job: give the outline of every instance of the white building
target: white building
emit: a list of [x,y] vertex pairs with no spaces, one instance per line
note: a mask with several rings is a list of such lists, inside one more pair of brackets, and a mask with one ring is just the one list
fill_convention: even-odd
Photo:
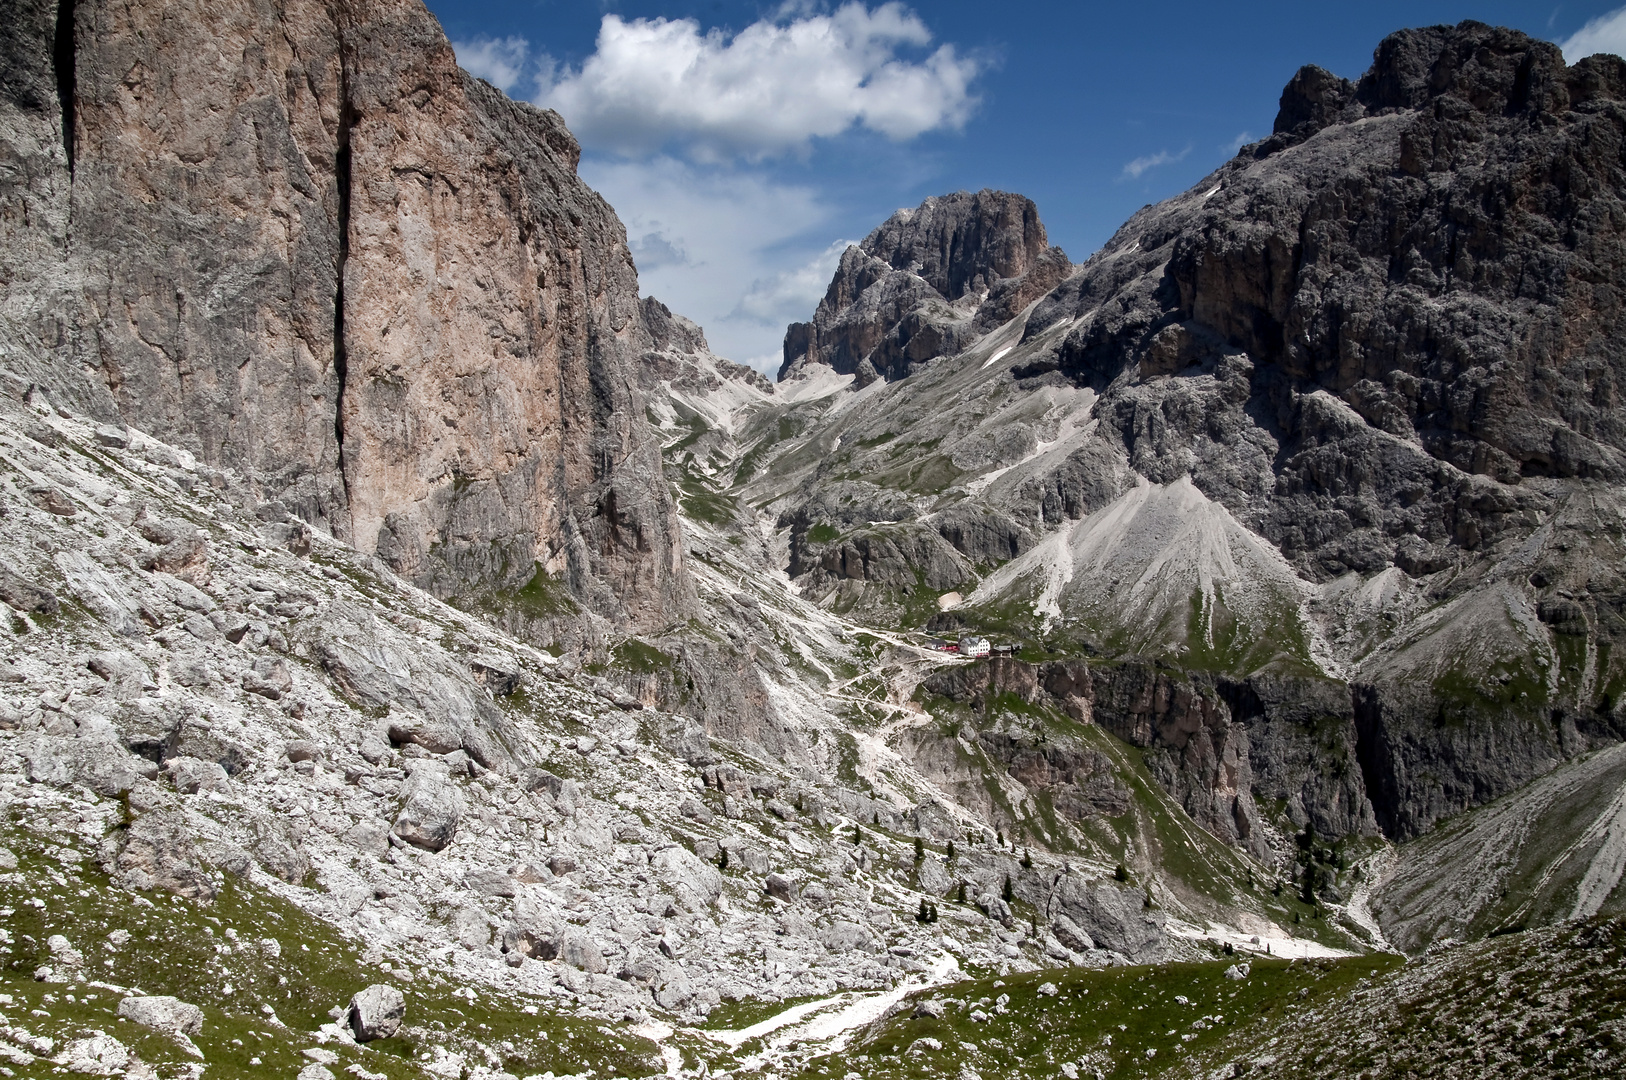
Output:
[[987,657],[990,652],[990,644],[988,640],[978,636],[969,635],[959,638],[959,651],[961,655],[973,657]]

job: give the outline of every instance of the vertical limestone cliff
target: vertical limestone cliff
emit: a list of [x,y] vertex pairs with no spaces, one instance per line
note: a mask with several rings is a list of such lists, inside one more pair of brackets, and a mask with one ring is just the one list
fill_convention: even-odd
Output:
[[648,344],[623,227],[607,204],[575,175],[580,149],[557,115],[513,102],[460,70],[441,28],[417,0],[253,0],[127,6],[84,0],[3,0],[0,16],[19,31],[5,44],[0,99],[0,300],[6,368],[14,392],[46,391],[56,404],[133,425],[191,450],[203,464],[241,476],[258,502],[279,503],[442,596],[478,601],[530,589],[533,622],[572,621],[584,610],[622,627],[655,628],[684,619],[692,601],[676,519],[645,424],[632,364]]

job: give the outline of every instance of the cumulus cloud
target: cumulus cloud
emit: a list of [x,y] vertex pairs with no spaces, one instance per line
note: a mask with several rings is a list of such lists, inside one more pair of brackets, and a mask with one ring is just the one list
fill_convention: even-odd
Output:
[[1183,160],[1192,151],[1189,146],[1176,154],[1164,149],[1155,154],[1135,158],[1123,166],[1122,177],[1128,179],[1137,179],[1151,169]]
[[804,150],[814,138],[835,136],[859,126],[900,141],[935,129],[960,127],[977,103],[970,86],[982,66],[977,58],[960,55],[950,43],[912,60],[932,43],[932,35],[922,20],[901,3],[889,2],[873,9],[852,1],[827,14],[792,15],[798,8],[781,9],[779,17],[759,20],[732,36],[716,29],[704,33],[695,19],[632,19],[604,15],[594,53],[576,69],[544,66],[536,101],[558,110],[585,144],[632,155],[678,144],[702,161],[740,156],[757,159]]
[[837,240],[808,261],[754,280],[729,315],[730,320],[745,320],[782,329],[790,322],[807,320],[825,294],[845,249],[855,241]]
[[834,209],[813,187],[780,182],[754,171],[700,165],[660,154],[646,161],[591,159],[583,162],[582,176],[611,203],[626,226],[639,272],[641,291],[702,324],[716,353],[772,373],[777,370],[785,324],[810,317],[846,244],[828,245]]
[[459,65],[472,74],[489,82],[506,93],[512,94],[524,79],[534,84],[536,67],[528,40],[520,35],[496,38],[482,36],[466,41],[452,43]]
[[972,88],[986,61],[935,41],[924,20],[899,1],[848,0],[833,8],[820,0],[792,0],[736,33],[703,29],[695,19],[602,17],[594,52],[577,66],[562,66],[521,37],[478,37],[453,43],[462,67],[513,95],[559,110],[586,150],[579,174],[608,200],[624,224],[643,291],[703,325],[714,350],[771,374],[778,370],[785,324],[810,318],[848,242],[830,239],[852,229],[813,173],[783,159],[807,154],[817,141],[860,132],[897,141],[962,125],[978,104]]
[[1572,63],[1591,55],[1599,53],[1610,53],[1626,57],[1626,6],[1588,21],[1576,33],[1559,43],[1567,62]]

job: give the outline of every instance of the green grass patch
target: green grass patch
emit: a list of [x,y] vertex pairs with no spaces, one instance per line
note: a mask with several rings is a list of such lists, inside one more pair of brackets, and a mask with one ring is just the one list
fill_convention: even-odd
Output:
[[[855,1070],[874,1080],[916,1080],[934,1077],[958,1077],[963,1064],[988,1077],[1056,1077],[1063,1062],[1082,1063],[1082,1076],[1097,1068],[1112,1077],[1148,1077],[1161,1075],[1189,1055],[1212,1047],[1246,1043],[1249,1029],[1346,994],[1364,978],[1381,977],[1403,964],[1398,956],[1374,955],[1329,961],[1295,961],[1249,958],[1250,974],[1243,980],[1226,979],[1224,971],[1243,956],[1212,962],[1096,970],[1056,970],[961,982],[914,995],[913,999],[955,999],[940,1018],[913,1018],[909,1008],[864,1029],[841,1058],[817,1057],[795,1076],[811,1078]],[[971,1012],[979,1007],[987,1021],[972,1021]],[[1055,989],[1055,995],[1039,992],[1047,984]]]
[[[645,1040],[555,1011],[551,999],[490,992],[476,985],[473,1000],[438,973],[412,967],[409,981],[398,980],[381,965],[404,966],[399,955],[372,964],[361,960],[361,946],[292,904],[226,875],[214,900],[200,903],[161,892],[130,893],[114,885],[89,855],[12,823],[0,829],[0,841],[19,857],[18,871],[0,877],[0,910],[10,939],[0,954],[0,992],[12,996],[5,1014],[60,1047],[99,1029],[113,1035],[167,1076],[195,1060],[178,1041],[116,1017],[122,987],[178,997],[204,1009],[204,1028],[192,1041],[203,1053],[211,1076],[291,1076],[310,1061],[301,1052],[322,1042],[314,1032],[357,991],[379,981],[401,987],[408,1001],[404,1034],[360,1048],[330,1042],[341,1061],[330,1068],[341,1074],[350,1063],[398,1080],[427,1076],[419,1066],[435,1046],[467,1050],[475,1040],[499,1053],[503,1068],[518,1075],[603,1070],[601,1075],[635,1077],[664,1071],[655,1046]],[[48,948],[51,936],[63,934],[84,959],[81,965],[67,963]],[[62,981],[35,981],[34,972],[48,965]],[[484,1063],[483,1054],[466,1053],[470,1065]]]

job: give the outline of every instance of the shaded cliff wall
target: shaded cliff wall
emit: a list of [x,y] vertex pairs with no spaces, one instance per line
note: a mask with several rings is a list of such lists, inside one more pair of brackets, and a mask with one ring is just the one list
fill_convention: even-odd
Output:
[[[1121,740],[1148,751],[1146,763],[1156,779],[1197,823],[1219,838],[1267,861],[1282,854],[1272,850],[1269,824],[1312,829],[1321,836],[1376,835],[1379,825],[1360,765],[1355,710],[1348,686],[1329,680],[1261,673],[1242,681],[1172,669],[1147,661],[1089,662],[1073,660],[1033,664],[996,657],[985,662],[942,670],[923,683],[924,691],[984,709],[1003,693],[1049,707],[1083,722],[1097,724]],[[1007,757],[1013,775],[1027,783],[1016,758]]]

